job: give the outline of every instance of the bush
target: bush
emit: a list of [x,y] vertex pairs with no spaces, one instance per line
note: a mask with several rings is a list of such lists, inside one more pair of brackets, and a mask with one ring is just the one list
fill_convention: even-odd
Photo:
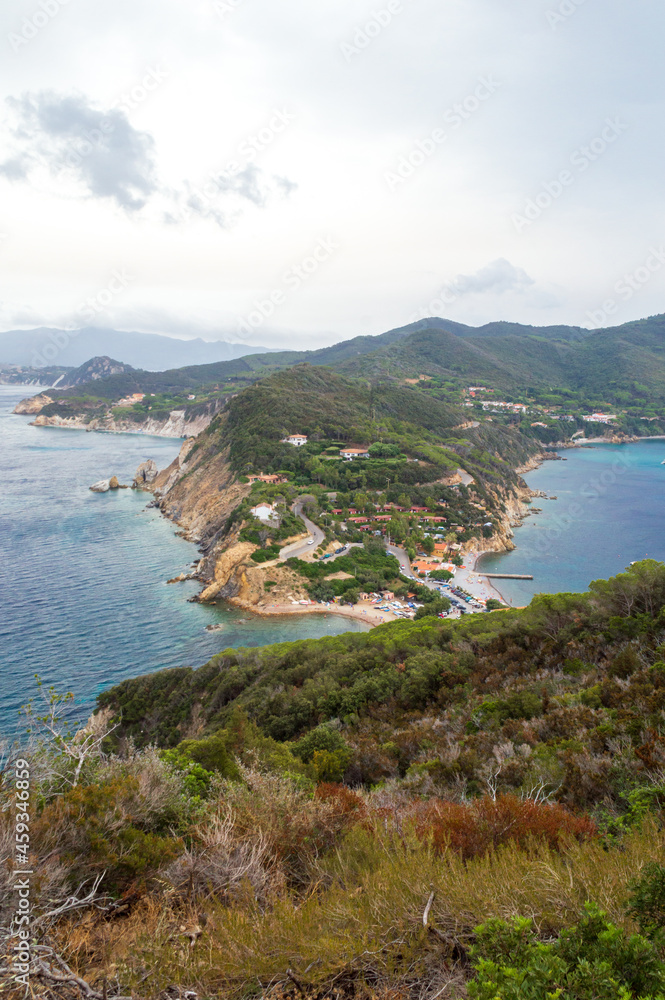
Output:
[[138,827],[147,811],[137,778],[129,777],[71,789],[45,807],[34,827],[34,841],[45,853],[49,850],[67,863],[72,884],[104,873],[104,886],[108,891],[121,892],[145,883],[146,879],[179,853],[181,842],[171,835],[163,836],[153,830],[145,830]]
[[575,816],[560,805],[537,803],[531,800],[522,800],[513,795],[503,795],[494,800],[487,796],[470,804],[461,804],[435,799],[420,803],[408,810],[406,815],[414,821],[417,834],[421,839],[431,839],[434,849],[441,854],[450,848],[466,859],[484,854],[488,851],[510,842],[525,846],[533,839],[545,842],[550,848],[559,849],[572,840],[583,840],[596,835],[597,831],[594,823],[586,817]]
[[642,870],[641,876],[630,884],[631,893],[628,913],[635,919],[643,933],[652,937],[665,928],[665,866],[656,862],[651,862],[646,864]]
[[492,919],[476,928],[476,943],[471,950],[477,977],[468,987],[468,996],[473,1000],[621,1000],[647,1000],[665,989],[665,966],[659,960],[654,947],[647,939],[638,935],[628,935],[607,920],[606,915],[593,904],[586,904],[586,916],[577,925],[564,931],[553,943],[539,942],[531,919],[516,918],[509,923],[499,919]]
[[266,562],[278,558],[280,551],[280,545],[271,545],[257,550],[251,554],[251,559],[258,563]]

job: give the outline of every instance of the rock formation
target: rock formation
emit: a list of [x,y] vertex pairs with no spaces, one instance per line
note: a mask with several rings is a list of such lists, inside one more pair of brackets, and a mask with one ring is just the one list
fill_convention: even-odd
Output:
[[39,414],[44,407],[52,403],[53,399],[43,392],[33,397],[27,398],[19,402],[14,409],[12,413],[19,414]]
[[150,459],[140,464],[136,471],[133,483],[133,488],[144,488],[153,483],[159,472],[158,468],[154,460]]
[[89,489],[94,492],[106,492],[110,490],[124,489],[128,488],[124,485],[120,484],[116,476],[115,475],[107,479],[101,480],[93,484]]

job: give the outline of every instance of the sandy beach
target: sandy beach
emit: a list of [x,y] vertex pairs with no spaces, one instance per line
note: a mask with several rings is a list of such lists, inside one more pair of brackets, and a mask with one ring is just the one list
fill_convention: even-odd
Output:
[[483,553],[469,552],[464,556],[464,566],[457,569],[454,583],[475,597],[485,600],[492,598],[500,600],[504,603],[508,603],[494,584],[476,570],[476,564]]
[[303,604],[279,603],[263,605],[251,605],[233,600],[231,603],[255,614],[271,615],[298,614],[331,614],[351,618],[365,623],[372,628],[390,621],[402,620],[392,613],[380,612],[377,607],[368,602],[361,602],[353,607],[318,603]]

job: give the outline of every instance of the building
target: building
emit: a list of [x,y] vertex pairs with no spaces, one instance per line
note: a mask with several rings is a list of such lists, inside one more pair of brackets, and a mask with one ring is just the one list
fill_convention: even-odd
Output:
[[251,514],[259,520],[265,523],[270,524],[279,523],[279,516],[274,505],[267,504],[263,503],[256,506],[251,509]]
[[599,412],[581,417],[586,422],[594,422],[607,424],[617,419],[617,415],[607,414]]
[[251,484],[258,481],[263,483],[275,485],[284,483],[288,481],[286,477],[275,474],[270,475],[264,474],[259,474],[257,475],[253,474],[247,476],[248,482]]
[[120,406],[131,406],[137,403],[142,402],[145,397],[145,393],[135,393],[123,398],[119,400],[115,405]]
[[296,447],[300,447],[307,444],[308,438],[306,435],[298,434],[288,435],[285,439],[282,439],[281,443],[286,443]]
[[353,460],[359,458],[369,458],[369,450],[365,447],[360,448],[349,448],[340,450],[340,458],[347,460]]

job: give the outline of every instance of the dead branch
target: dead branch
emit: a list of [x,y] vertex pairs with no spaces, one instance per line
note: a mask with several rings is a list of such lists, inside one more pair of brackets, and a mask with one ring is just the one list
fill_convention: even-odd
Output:
[[425,908],[422,918],[423,927],[427,928],[430,911],[435,897],[435,891],[436,890],[432,889]]

